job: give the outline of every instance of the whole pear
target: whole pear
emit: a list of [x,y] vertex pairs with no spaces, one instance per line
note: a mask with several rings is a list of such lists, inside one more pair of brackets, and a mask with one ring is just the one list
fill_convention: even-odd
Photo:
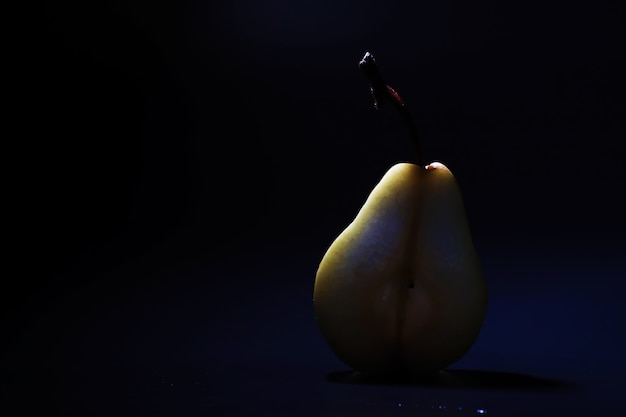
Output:
[[398,163],[390,168],[375,187],[354,219],[330,246],[321,261],[314,281],[314,311],[321,334],[337,357],[356,371],[377,373],[398,372],[412,374],[429,374],[446,367],[459,359],[470,349],[479,334],[487,309],[487,290],[480,262],[473,244],[458,183],[450,170],[441,163],[435,162],[424,167],[411,163]]

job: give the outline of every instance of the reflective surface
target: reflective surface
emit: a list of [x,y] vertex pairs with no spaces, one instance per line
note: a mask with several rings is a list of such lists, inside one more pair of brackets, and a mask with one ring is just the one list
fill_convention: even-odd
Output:
[[[616,415],[625,410],[622,393],[625,381],[623,320],[625,309],[620,300],[626,269],[613,258],[571,261],[569,266],[557,259],[529,262],[521,269],[517,258],[488,251],[483,261],[490,281],[491,304],[480,339],[463,359],[429,380],[398,380],[365,376],[349,370],[330,353],[319,335],[312,315],[311,292],[317,258],[306,255],[279,266],[256,258],[253,268],[230,269],[227,264],[186,263],[162,270],[156,258],[111,272],[109,278],[79,289],[53,304],[48,314],[36,316],[3,358],[3,412],[62,411],[71,415],[132,415],[247,416],[251,415],[354,416],[427,415],[550,416],[565,411],[567,415]],[[113,288],[125,279],[139,272],[155,280],[140,290]],[[204,277],[224,276],[221,282],[203,286]]]

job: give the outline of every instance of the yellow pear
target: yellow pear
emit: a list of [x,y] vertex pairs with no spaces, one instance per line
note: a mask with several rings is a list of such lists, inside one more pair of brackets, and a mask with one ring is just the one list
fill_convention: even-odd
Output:
[[314,306],[317,322],[323,336],[338,357],[355,370],[370,372],[405,372],[415,374],[429,373],[443,368],[459,359],[473,344],[479,333],[486,311],[487,291],[480,263],[473,245],[459,188],[453,174],[441,163],[432,163],[425,168],[409,163],[400,163],[393,166],[376,186],[354,220],[334,241],[322,259],[316,275],[314,289]]
[[479,334],[487,309],[487,290],[480,262],[473,244],[458,183],[450,170],[443,163],[435,162],[424,167],[413,163],[398,163],[390,168],[375,187],[354,219],[330,246],[322,259],[316,274],[314,286],[314,311],[321,334],[337,357],[356,371],[378,373],[397,372],[416,375],[433,373],[460,359],[471,347]]

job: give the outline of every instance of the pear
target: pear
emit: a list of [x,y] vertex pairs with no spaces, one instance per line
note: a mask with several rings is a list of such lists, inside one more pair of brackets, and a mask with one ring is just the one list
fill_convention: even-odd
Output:
[[432,374],[459,360],[471,347],[477,338],[486,314],[487,302],[487,289],[480,261],[472,240],[461,193],[457,181],[450,170],[441,162],[434,162],[424,167],[418,164],[403,162],[392,166],[375,187],[354,219],[332,243],[322,258],[315,277],[313,302],[316,321],[322,335],[335,355],[354,370],[369,373],[398,373],[415,375]]
[[480,263],[472,241],[458,184],[450,170],[440,163],[432,163],[425,168],[409,163],[399,163],[390,168],[373,190],[355,218],[329,247],[318,268],[314,286],[314,308],[317,322],[323,336],[337,356],[355,370],[378,373],[395,372],[422,374],[437,371],[460,359],[473,344],[478,335],[486,313],[487,291]]

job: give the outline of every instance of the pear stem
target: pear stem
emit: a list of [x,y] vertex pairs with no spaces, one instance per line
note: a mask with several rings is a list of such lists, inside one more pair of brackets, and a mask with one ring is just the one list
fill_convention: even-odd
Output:
[[403,99],[393,88],[386,84],[381,74],[373,55],[368,50],[359,62],[359,67],[364,73],[370,84],[370,91],[374,102],[374,106],[377,110],[381,108],[386,98],[391,101],[400,114],[411,138],[415,149],[415,156],[416,162],[420,167],[424,164],[421,146],[421,140],[419,136],[413,119]]

